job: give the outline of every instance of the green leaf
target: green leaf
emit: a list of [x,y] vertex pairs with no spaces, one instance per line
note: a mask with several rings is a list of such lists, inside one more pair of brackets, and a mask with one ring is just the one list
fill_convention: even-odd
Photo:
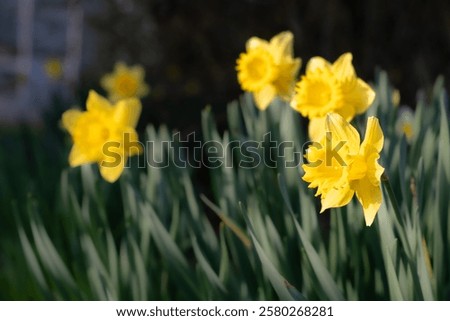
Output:
[[250,240],[242,229],[229,217],[221,212],[221,210],[204,195],[200,195],[200,197],[203,202],[221,219],[225,226],[227,226],[242,242],[245,246],[247,248],[251,248],[252,245]]
[[241,211],[247,224],[252,242],[260,260],[263,268],[264,274],[269,280],[278,296],[280,300],[295,300],[294,296],[291,293],[288,288],[288,286],[292,287],[289,283],[278,271],[274,264],[270,260],[257,238],[254,231],[254,227],[250,221],[250,215],[246,213],[242,205],[241,206]]
[[201,268],[210,282],[210,284],[214,286],[222,292],[227,292],[219,277],[216,273],[212,268],[203,254],[200,249],[197,241],[195,235],[190,238],[192,239],[192,243],[195,256]]
[[250,235],[258,255],[261,261],[263,267],[264,273],[268,278],[272,285],[280,300],[295,300],[295,297],[291,293],[293,291],[288,289],[288,286],[291,287],[284,277],[280,274],[272,263],[268,258],[265,253],[252,231],[250,231]]
[[30,222],[34,242],[36,246],[36,250],[42,264],[47,270],[51,272],[52,276],[57,280],[63,284],[67,285],[73,289],[77,287],[75,281],[72,277],[67,267],[62,259],[58,253],[56,248],[49,237],[43,226],[33,221]]
[[[403,296],[398,276],[397,275],[394,263],[397,256],[397,241],[394,235],[392,218],[386,207],[386,202],[383,201],[377,215],[379,237],[384,263],[385,272],[387,277],[390,297],[391,300],[403,300]],[[384,196],[386,196],[385,192]]]
[[302,244],[305,250],[308,259],[312,267],[320,287],[326,295],[326,300],[332,300],[337,301],[344,300],[344,296],[324,264],[315,250],[311,244],[308,240],[305,233],[298,223],[296,219],[292,217]]
[[179,285],[183,284],[188,287],[192,295],[197,295],[197,289],[193,275],[186,259],[181,251],[164,226],[161,222],[151,206],[147,203],[143,204],[141,202],[141,212],[149,216],[152,224],[151,225],[152,236],[161,254],[167,261],[169,269],[174,271],[178,275],[180,283]]
[[444,102],[444,97],[442,94],[440,102],[441,114],[440,130],[438,144],[438,153],[437,176],[437,203],[439,207],[439,213],[443,213],[443,218],[449,203],[448,193],[448,189],[450,185],[450,139],[448,119]]
[[48,287],[45,278],[38,260],[30,243],[22,227],[20,227],[18,232],[23,251],[27,262],[31,270],[39,285],[43,290],[48,291]]

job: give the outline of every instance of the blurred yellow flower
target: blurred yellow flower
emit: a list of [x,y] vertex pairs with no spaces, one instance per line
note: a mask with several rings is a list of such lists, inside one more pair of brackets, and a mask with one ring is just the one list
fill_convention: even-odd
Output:
[[398,107],[400,103],[401,98],[400,91],[398,89],[394,89],[392,92],[391,97],[392,103],[394,107]]
[[63,67],[60,59],[56,58],[51,58],[47,59],[44,65],[44,69],[47,76],[52,79],[57,80],[61,79],[63,74]]
[[313,57],[308,63],[306,69],[306,73],[297,84],[294,97],[291,102],[291,106],[305,117],[310,118],[309,131],[309,135],[312,140],[318,140],[324,133],[326,115],[331,112],[338,113],[347,121],[351,121],[355,115],[365,112],[372,103],[375,97],[375,92],[364,81],[357,77],[356,73],[352,64],[352,53],[346,53],[342,55],[332,64],[320,57]]
[[107,91],[109,100],[116,102],[122,99],[135,97],[137,98],[141,98],[145,96],[149,93],[149,86],[144,82],[145,74],[144,68],[142,66],[138,65],[128,67],[127,65],[122,62],[116,62],[113,72],[102,77],[100,81],[101,86]]
[[400,106],[398,113],[398,117],[396,121],[396,131],[400,136],[405,135],[407,142],[411,142],[414,135],[414,113],[411,108],[406,106],[402,106],[401,108]]
[[325,127],[327,134],[322,136],[321,140],[312,144],[308,149],[305,156],[309,163],[302,165],[305,172],[303,180],[310,183],[308,188],[317,188],[316,196],[321,195],[321,213],[328,208],[340,207],[348,204],[353,197],[355,193],[363,208],[366,225],[371,225],[382,202],[382,195],[380,181],[384,168],[378,164],[379,155],[384,143],[384,137],[377,118],[369,116],[364,140],[360,145],[360,136],[356,129],[337,113],[331,113],[326,116]]
[[262,110],[266,109],[272,100],[278,96],[285,100],[290,100],[294,90],[296,77],[302,60],[293,57],[293,35],[290,31],[285,31],[273,37],[269,42],[265,40],[255,37],[250,38],[246,44],[246,53],[241,53],[237,61],[236,69],[238,73],[238,80],[243,90],[253,93],[255,101],[257,107]]
[[114,182],[119,178],[124,169],[126,158],[142,152],[142,148],[138,141],[138,136],[135,130],[141,111],[141,102],[136,98],[132,98],[121,100],[113,105],[108,100],[91,90],[86,103],[86,111],[82,111],[77,109],[70,109],[63,113],[62,118],[63,127],[68,131],[73,140],[73,145],[69,157],[69,164],[73,167],[94,162],[98,163],[101,175],[107,182]]

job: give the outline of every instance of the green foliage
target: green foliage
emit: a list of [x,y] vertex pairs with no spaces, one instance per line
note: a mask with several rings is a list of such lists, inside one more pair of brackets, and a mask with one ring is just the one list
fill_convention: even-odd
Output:
[[[361,206],[354,200],[347,206],[318,215],[318,205],[313,193],[301,179],[303,173],[300,166],[285,166],[294,160],[301,164],[306,141],[304,120],[284,102],[276,101],[265,111],[260,112],[254,106],[250,94],[228,105],[228,129],[222,134],[217,130],[211,108],[206,108],[202,114],[203,141],[215,141],[224,146],[223,163],[210,162],[206,167],[211,183],[201,189],[196,180],[198,169],[173,166],[176,162],[187,158],[182,149],[170,148],[167,142],[179,147],[168,128],[148,126],[144,140],[154,143],[145,152],[156,161],[168,160],[170,167],[147,166],[141,169],[145,157],[130,159],[131,166],[115,185],[102,181],[95,166],[68,169],[65,161],[68,151],[55,142],[50,152],[42,145],[59,140],[25,132],[10,141],[2,138],[0,160],[1,235],[0,270],[1,299],[74,300],[362,300],[448,300],[450,296],[450,273],[447,267],[450,262],[450,210],[448,194],[450,183],[450,144],[448,107],[442,79],[438,79],[431,98],[418,101],[415,113],[414,136],[410,143],[394,129],[399,110],[391,102],[392,91],[385,73],[379,73],[376,81],[377,99],[367,113],[378,117],[385,134],[385,144],[381,160],[388,178],[383,185],[383,203],[373,225],[365,227]],[[253,161],[239,146],[250,141],[258,142],[252,149]],[[277,153],[272,143],[289,142],[283,154]],[[355,121],[361,133],[368,115],[361,115]],[[33,171],[26,163],[28,153],[33,160]]]

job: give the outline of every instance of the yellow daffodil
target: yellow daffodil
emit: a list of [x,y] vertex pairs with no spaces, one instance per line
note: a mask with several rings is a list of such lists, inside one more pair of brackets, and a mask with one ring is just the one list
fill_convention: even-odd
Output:
[[52,79],[57,80],[61,79],[63,74],[63,67],[60,59],[56,58],[50,58],[45,62],[44,67],[45,72],[48,77]]
[[377,118],[369,116],[364,140],[360,145],[360,136],[356,129],[349,124],[343,117],[335,113],[331,113],[326,116],[325,127],[327,134],[322,136],[321,140],[312,144],[305,155],[309,163],[302,166],[305,172],[303,180],[310,183],[308,187],[317,189],[316,196],[321,195],[321,212],[327,209],[344,206],[350,202],[355,193],[362,206],[367,227],[371,225],[382,202],[382,196],[380,178],[385,169],[378,164],[379,155],[384,143],[384,137]]
[[137,97],[135,98],[141,98],[145,96],[149,93],[149,86],[144,82],[145,72],[142,66],[138,65],[129,67],[122,62],[115,63],[114,72],[103,76],[100,82],[102,87],[107,91],[109,100],[116,102],[122,99]]
[[313,57],[308,63],[306,69],[306,73],[297,84],[294,97],[291,102],[291,106],[305,117],[310,118],[309,131],[309,135],[312,140],[318,140],[324,132],[326,115],[331,112],[338,113],[347,121],[351,121],[355,115],[365,112],[372,103],[375,97],[375,92],[364,81],[357,77],[356,73],[352,64],[352,53],[346,53],[342,55],[332,64],[320,57]]
[[99,166],[100,172],[103,178],[109,182],[114,182],[119,178],[124,169],[126,158],[141,153],[143,148],[137,142],[138,136],[135,130],[141,111],[141,104],[139,100],[135,98],[131,98],[122,100],[113,105],[106,99],[95,92],[91,90],[86,103],[86,111],[82,111],[77,109],[71,109],[65,112],[62,116],[63,127],[67,130],[72,137],[73,141],[73,145],[69,157],[69,164],[73,167],[96,162]]
[[405,106],[401,106],[399,110],[398,117],[396,123],[396,130],[399,135],[405,135],[407,141],[411,143],[414,133],[414,114],[410,107]]
[[400,91],[398,89],[394,89],[392,92],[391,96],[391,100],[394,107],[398,107],[400,103],[401,98]]
[[269,42],[254,36],[246,42],[246,52],[241,54],[237,60],[238,80],[243,90],[253,93],[255,101],[257,107],[262,110],[266,109],[272,100],[278,96],[285,100],[289,100],[294,91],[295,81],[302,60],[293,57],[293,35],[290,31],[285,31],[273,37]]

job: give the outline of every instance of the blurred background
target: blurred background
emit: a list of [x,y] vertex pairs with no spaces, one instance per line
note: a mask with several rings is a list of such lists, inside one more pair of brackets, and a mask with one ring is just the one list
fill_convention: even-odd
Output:
[[146,81],[151,87],[151,94],[143,100],[144,110],[140,125],[166,123],[171,128],[186,131],[198,130],[200,122],[200,111],[210,103],[219,121],[225,121],[225,105],[240,95],[241,91],[236,79],[235,60],[244,49],[246,40],[253,35],[267,39],[284,30],[291,30],[295,36],[295,55],[303,59],[302,73],[309,58],[318,54],[333,62],[342,52],[351,51],[354,55],[354,62],[358,75],[369,82],[373,80],[376,68],[386,69],[393,84],[401,92],[401,103],[414,106],[417,90],[429,88],[438,75],[450,76],[450,2],[439,0],[372,0],[360,1],[326,0],[303,1],[297,0],[243,0],[213,1],[185,0],[1,0],[0,5],[0,124],[41,123],[44,115],[53,113],[57,120],[62,111],[74,105],[82,105],[90,88],[100,91],[99,80],[101,76],[112,71],[115,61],[122,60],[129,64],[142,64],[146,71]]

